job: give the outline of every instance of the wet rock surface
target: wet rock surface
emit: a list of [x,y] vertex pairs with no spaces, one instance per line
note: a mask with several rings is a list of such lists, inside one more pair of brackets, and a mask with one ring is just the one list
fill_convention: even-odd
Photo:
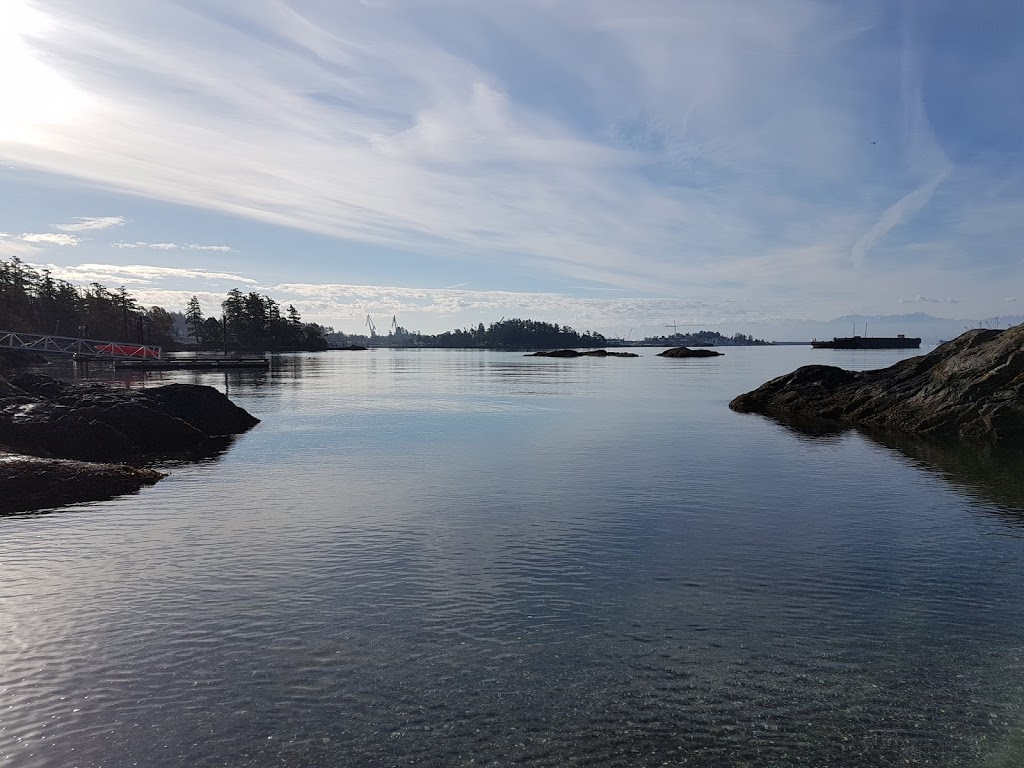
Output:
[[108,497],[133,490],[160,479],[161,473],[124,466],[106,466],[92,462],[138,463],[161,457],[200,455],[220,450],[230,435],[241,434],[259,421],[211,386],[175,384],[149,389],[129,390],[96,383],[69,383],[36,373],[27,373],[0,380],[0,445],[4,466],[0,476],[0,508],[12,505],[16,496],[34,500],[26,509]]
[[214,437],[242,433],[259,422],[214,388],[208,386],[176,384],[150,389],[127,390],[96,383],[76,384],[33,373],[12,376],[6,397],[0,384],[0,445],[15,451],[38,456],[96,461],[127,461],[149,456],[200,450]]
[[150,469],[114,464],[104,464],[67,460],[0,454],[0,514],[6,514],[44,509],[79,502],[104,500],[120,495],[134,492],[163,478],[166,474]]
[[762,414],[784,420],[799,419],[838,424],[857,425],[924,437],[1017,446],[1024,445],[1024,324],[1007,330],[976,329],[968,332],[925,355],[907,359],[885,369],[857,372],[821,365],[805,366],[734,399],[729,406],[736,411]]

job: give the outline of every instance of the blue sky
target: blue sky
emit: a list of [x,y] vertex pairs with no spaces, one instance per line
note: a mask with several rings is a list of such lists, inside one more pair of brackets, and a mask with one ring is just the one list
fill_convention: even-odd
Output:
[[126,286],[144,301],[178,309],[195,293],[212,313],[229,287],[258,291],[295,304],[306,317],[353,333],[370,313],[383,326],[396,314],[404,327],[433,331],[526,315],[608,333],[655,333],[672,321],[741,332],[746,324],[777,319],[925,311],[950,318],[1018,314],[1024,228],[1024,6],[1014,0],[981,2],[622,0],[249,0],[243,3],[200,0],[2,0],[0,15],[0,257],[16,256],[76,282]]

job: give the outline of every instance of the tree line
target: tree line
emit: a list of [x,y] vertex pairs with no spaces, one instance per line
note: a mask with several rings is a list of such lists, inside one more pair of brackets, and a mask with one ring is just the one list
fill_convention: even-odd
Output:
[[201,347],[208,348],[239,347],[244,349],[285,351],[290,350],[316,351],[329,348],[325,337],[332,329],[313,323],[303,323],[300,315],[294,306],[289,304],[283,314],[279,303],[270,297],[253,292],[245,294],[236,288],[228,292],[227,297],[222,303],[220,317],[205,317],[197,296],[192,296],[186,307],[184,315],[188,335]]
[[[39,271],[15,258],[0,262],[0,330],[31,332],[123,342],[153,344],[171,348],[185,342],[203,349],[290,350],[313,351],[355,344],[407,347],[505,349],[514,350],[621,346],[629,342],[589,331],[581,333],[566,325],[516,318],[431,335],[410,331],[396,324],[387,335],[348,335],[314,323],[304,323],[293,304],[283,308],[269,296],[232,289],[221,304],[219,314],[206,316],[198,298],[193,295],[182,313],[155,306],[143,307],[123,285],[113,291],[96,282],[82,288],[54,277],[45,269]],[[718,346],[768,343],[743,334],[727,337],[711,330],[649,338],[634,344],[666,346],[705,344]]]
[[560,348],[586,348],[604,346],[609,342],[602,334],[588,331],[581,333],[568,326],[527,319],[502,319],[487,326],[482,323],[473,328],[457,329],[434,335],[412,332],[398,325],[385,336],[350,335],[338,332],[328,333],[327,338],[331,346],[338,347],[354,344],[365,344],[383,346],[436,348],[471,348],[505,350],[549,349]]
[[141,344],[173,345],[176,337],[174,314],[158,306],[144,307],[122,286],[112,291],[96,281],[83,289],[63,280],[53,278],[49,270],[37,270],[14,257],[7,261],[0,260],[0,330],[28,332]]
[[289,305],[283,314],[276,300],[254,293],[243,294],[239,289],[231,289],[222,303],[220,317],[204,317],[199,298],[192,296],[183,314],[156,306],[144,307],[123,285],[112,291],[96,281],[83,288],[53,277],[48,269],[38,270],[13,257],[9,260],[0,260],[0,330],[54,335],[126,343],[152,344],[174,349],[181,344],[186,333],[200,348],[266,350],[320,350],[328,347],[324,336],[332,330],[313,323],[304,323],[294,306]]
[[715,331],[702,330],[697,332],[677,333],[667,336],[647,337],[635,344],[639,346],[755,346],[770,345],[770,342],[741,333],[737,333],[731,336],[727,336]]

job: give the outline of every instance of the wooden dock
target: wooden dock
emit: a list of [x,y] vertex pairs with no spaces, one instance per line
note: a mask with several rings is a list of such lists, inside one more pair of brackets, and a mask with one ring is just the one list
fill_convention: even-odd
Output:
[[246,358],[236,357],[219,357],[172,358],[167,357],[159,359],[133,359],[115,360],[114,367],[118,370],[209,370],[270,369],[270,359],[261,357]]

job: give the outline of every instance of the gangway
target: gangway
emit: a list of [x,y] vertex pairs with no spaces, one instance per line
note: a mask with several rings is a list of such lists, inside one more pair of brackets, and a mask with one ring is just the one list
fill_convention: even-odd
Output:
[[66,337],[40,334],[0,331],[0,349],[7,349],[66,355],[91,358],[130,359],[161,359],[162,348],[157,346]]

